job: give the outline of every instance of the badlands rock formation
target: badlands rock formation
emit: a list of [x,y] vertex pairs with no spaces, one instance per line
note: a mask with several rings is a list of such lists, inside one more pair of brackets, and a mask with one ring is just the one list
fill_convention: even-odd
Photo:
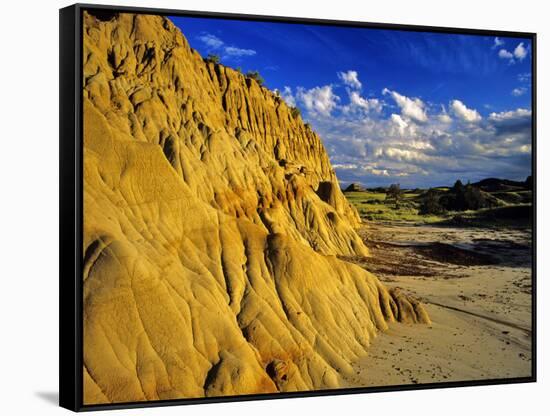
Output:
[[204,61],[169,20],[158,16],[124,14],[84,15],[83,71],[84,152],[84,404],[337,388],[352,371],[351,362],[364,354],[373,337],[391,321],[429,322],[421,305],[400,294],[390,294],[374,275],[336,256],[368,256],[368,251],[354,230],[360,220],[343,195],[320,138],[272,92],[230,68]]
[[364,192],[365,190],[365,188],[361,185],[357,183],[351,183],[345,190],[345,192]]

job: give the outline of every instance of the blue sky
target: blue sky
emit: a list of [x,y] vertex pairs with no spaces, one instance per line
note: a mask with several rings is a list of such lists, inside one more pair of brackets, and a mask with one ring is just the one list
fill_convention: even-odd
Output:
[[193,47],[205,56],[211,53],[219,55],[223,64],[248,70],[259,70],[269,88],[279,90],[288,104],[300,107],[303,116],[321,136],[341,184],[359,182],[367,186],[378,186],[397,182],[406,187],[424,187],[453,183],[457,178],[474,181],[491,176],[522,180],[531,173],[531,40],[489,36],[443,34],[373,29],[183,17],[171,17]]

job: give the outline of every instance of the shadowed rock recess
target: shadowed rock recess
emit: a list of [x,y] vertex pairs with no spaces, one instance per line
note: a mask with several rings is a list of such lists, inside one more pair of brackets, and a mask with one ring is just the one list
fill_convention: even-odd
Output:
[[351,362],[364,355],[371,339],[391,321],[430,322],[420,304],[390,293],[375,276],[336,256],[368,256],[368,251],[354,229],[361,220],[343,196],[320,138],[275,94],[231,68],[205,62],[168,19],[158,16],[119,14],[106,17],[84,14],[83,62],[84,154],[84,403],[88,404],[338,388],[352,372]]

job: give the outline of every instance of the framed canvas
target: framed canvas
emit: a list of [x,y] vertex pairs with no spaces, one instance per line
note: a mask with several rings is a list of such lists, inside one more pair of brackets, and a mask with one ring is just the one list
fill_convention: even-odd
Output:
[[536,36],[532,33],[496,31],[91,5],[75,5],[60,10],[60,405],[74,411],[528,382],[536,381],[535,289],[536,113]]

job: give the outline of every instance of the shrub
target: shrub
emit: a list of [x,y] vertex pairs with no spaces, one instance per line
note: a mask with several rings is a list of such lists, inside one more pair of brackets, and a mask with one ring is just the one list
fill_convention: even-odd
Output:
[[249,71],[245,74],[247,78],[255,80],[260,86],[263,86],[265,83],[265,81],[258,71]]
[[297,118],[300,116],[301,116],[301,112],[299,108],[295,106],[292,106],[290,110],[292,117],[296,119]]
[[221,63],[220,62],[220,56],[215,54],[210,54],[205,58],[206,62],[217,64]]
[[438,192],[430,188],[424,195],[421,202],[419,209],[419,214],[424,215],[435,214],[435,215],[444,213],[445,211],[444,207],[441,204],[439,199]]

